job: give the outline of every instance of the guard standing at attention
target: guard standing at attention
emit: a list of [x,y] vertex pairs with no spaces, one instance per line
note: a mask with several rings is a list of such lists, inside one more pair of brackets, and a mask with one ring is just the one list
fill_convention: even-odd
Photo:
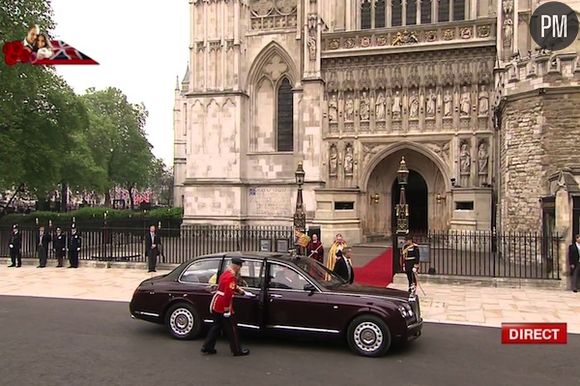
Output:
[[241,294],[250,297],[255,297],[254,293],[246,292],[238,286],[237,277],[244,260],[239,257],[233,257],[229,266],[219,277],[218,286],[210,304],[210,310],[214,322],[201,349],[202,354],[216,354],[215,345],[220,332],[222,330],[229,340],[232,353],[235,356],[244,356],[249,354],[249,350],[241,348],[238,335],[236,323],[232,319],[232,315],[234,314],[233,305],[234,294]]
[[406,273],[408,279],[409,287],[409,292],[414,295],[416,291],[417,281],[417,274],[419,266],[420,261],[420,257],[419,246],[413,242],[412,236],[408,235],[406,238],[406,244],[402,250],[401,259],[402,257],[401,265]]
[[22,263],[21,251],[22,241],[21,235],[18,229],[18,225],[13,225],[13,230],[9,240],[9,249],[11,261],[11,265],[8,267],[21,267]]
[[66,251],[66,245],[67,247],[66,239],[66,235],[63,234],[61,229],[59,226],[56,230],[56,235],[53,241],[53,249],[55,253],[58,263],[57,267],[63,267],[63,262]]
[[68,250],[69,260],[70,266],[67,268],[78,268],[79,260],[79,253],[81,248],[82,240],[81,236],[77,232],[76,226],[73,224],[71,231],[71,234],[68,241]]

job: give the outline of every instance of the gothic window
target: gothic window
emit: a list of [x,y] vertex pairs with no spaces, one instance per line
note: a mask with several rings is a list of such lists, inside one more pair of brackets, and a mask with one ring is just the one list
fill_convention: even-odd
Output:
[[361,29],[368,29],[372,28],[371,23],[372,18],[371,17],[371,1],[369,0],[363,0],[361,6]]
[[453,4],[453,19],[454,21],[465,20],[465,1],[463,0],[455,0]]
[[439,1],[438,10],[438,21],[441,22],[445,22],[449,21],[449,12],[450,0],[437,0]]
[[291,83],[285,76],[280,83],[277,92],[277,139],[277,151],[284,152],[289,152],[293,151],[293,95]]
[[422,0],[421,3],[421,24],[427,24],[431,23],[431,13],[432,1],[430,0]]
[[402,1],[400,0],[393,0],[392,3],[392,24],[391,24],[393,27],[402,25]]
[[416,23],[417,7],[416,1],[412,0],[406,2],[406,25],[415,25]]
[[385,0],[377,0],[375,3],[375,28],[381,28],[385,27],[385,10],[386,12],[385,4]]

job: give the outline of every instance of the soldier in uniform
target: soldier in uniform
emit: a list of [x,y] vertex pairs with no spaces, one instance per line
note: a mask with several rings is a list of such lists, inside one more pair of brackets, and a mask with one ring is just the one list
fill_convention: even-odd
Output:
[[415,293],[417,284],[417,277],[416,277],[418,270],[420,261],[420,257],[419,246],[413,242],[412,236],[408,235],[406,238],[406,244],[402,250],[401,259],[402,259],[401,264],[402,267],[407,276],[409,285],[409,291],[412,295]]
[[68,253],[70,266],[67,268],[78,268],[79,260],[79,252],[81,248],[82,239],[78,233],[76,228],[74,224],[71,230],[71,234],[68,240]]
[[53,241],[53,249],[55,253],[58,263],[57,267],[63,267],[63,262],[66,251],[66,245],[67,247],[66,239],[66,235],[62,233],[60,226],[56,230],[56,235]]
[[234,313],[233,306],[234,293],[242,294],[245,296],[254,297],[255,295],[245,291],[238,286],[237,277],[243,263],[242,259],[238,257],[233,257],[230,266],[219,276],[218,287],[210,304],[210,311],[214,320],[213,324],[201,349],[202,354],[216,354],[215,345],[221,330],[228,338],[231,350],[234,356],[244,356],[249,354],[249,350],[241,348],[239,341],[236,323],[231,319]]
[[22,263],[21,254],[22,239],[18,229],[18,225],[14,224],[12,234],[9,240],[9,248],[11,261],[11,265],[8,267],[21,267]]

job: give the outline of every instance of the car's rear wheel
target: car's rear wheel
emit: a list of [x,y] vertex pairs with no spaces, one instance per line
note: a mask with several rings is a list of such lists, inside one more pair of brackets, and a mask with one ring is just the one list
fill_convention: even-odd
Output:
[[199,315],[192,305],[182,302],[173,305],[167,311],[165,319],[165,323],[170,333],[174,338],[182,340],[188,340],[196,338],[200,334],[202,325]]
[[384,355],[389,349],[391,345],[391,335],[388,326],[381,318],[371,315],[363,315],[354,319],[349,325],[347,333],[347,339],[350,349],[361,356],[376,357]]

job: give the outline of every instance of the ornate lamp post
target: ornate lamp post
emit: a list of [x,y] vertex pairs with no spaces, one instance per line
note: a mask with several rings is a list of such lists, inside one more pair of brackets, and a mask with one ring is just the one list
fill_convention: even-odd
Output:
[[[302,186],[304,183],[305,174],[302,162],[299,162],[297,169],[295,173],[296,182],[298,186],[297,196],[296,207],[293,220],[294,229],[302,232],[306,232],[306,217],[303,205]],[[300,247],[297,244],[296,247],[297,251],[301,251]]]
[[400,188],[400,195],[399,202],[396,206],[397,225],[396,230],[396,241],[393,250],[396,251],[393,263],[394,272],[399,272],[401,267],[399,265],[401,247],[404,243],[404,238],[409,232],[409,224],[408,220],[409,216],[409,208],[406,202],[405,190],[408,180],[409,170],[407,169],[404,157],[402,157],[399,168],[397,172],[397,177]]

